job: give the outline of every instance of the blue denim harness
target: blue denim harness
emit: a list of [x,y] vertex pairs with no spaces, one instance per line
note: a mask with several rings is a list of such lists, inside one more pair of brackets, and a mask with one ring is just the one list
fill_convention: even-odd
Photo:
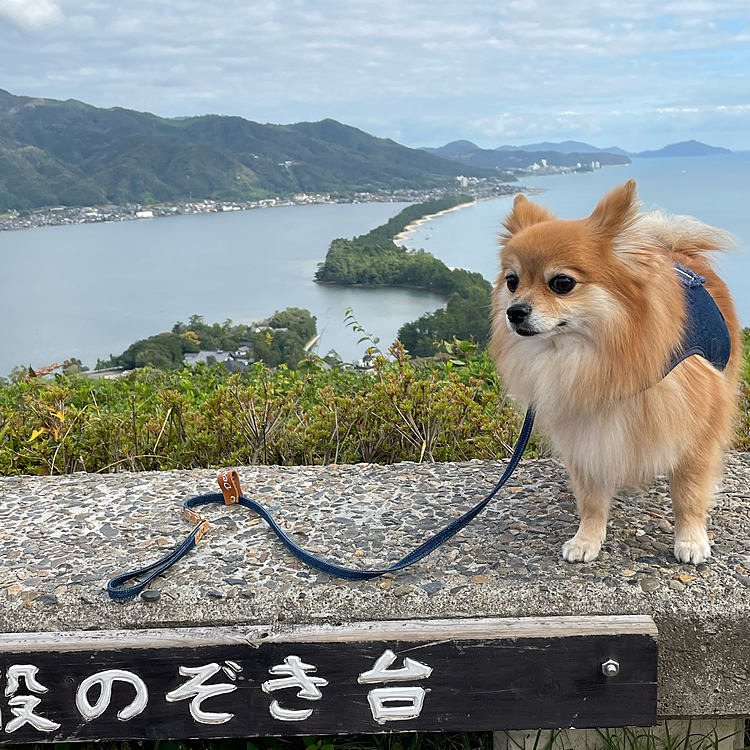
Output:
[[[534,408],[530,405],[511,459],[499,481],[487,497],[462,516],[454,520],[399,561],[387,568],[365,570],[348,568],[319,558],[300,547],[286,535],[271,515],[260,503],[241,494],[232,501],[244,506],[261,516],[293,555],[314,569],[335,577],[350,580],[365,580],[398,571],[422,559],[436,549],[470,523],[489,503],[511,476],[522,457],[530,438],[534,421]],[[731,342],[725,321],[717,305],[704,287],[705,279],[676,263],[675,270],[683,285],[687,312],[684,338],[681,346],[674,354],[665,372],[664,377],[687,357],[697,354],[705,358],[720,371],[725,369],[731,353]],[[153,563],[142,568],[116,576],[107,583],[108,595],[115,600],[126,600],[136,597],[149,583],[183,557],[194,547],[208,528],[208,520],[193,510],[197,506],[208,504],[224,504],[227,498],[221,493],[209,493],[189,498],[183,505],[183,512],[188,519],[198,522],[191,533],[175,550]],[[134,578],[141,578],[137,584],[125,585]]]
[[710,294],[704,286],[706,279],[678,263],[674,263],[675,270],[683,286],[686,309],[685,334],[681,346],[673,355],[665,373],[667,374],[686,358],[696,354],[702,356],[721,372],[725,369],[731,356],[731,340],[724,317]]

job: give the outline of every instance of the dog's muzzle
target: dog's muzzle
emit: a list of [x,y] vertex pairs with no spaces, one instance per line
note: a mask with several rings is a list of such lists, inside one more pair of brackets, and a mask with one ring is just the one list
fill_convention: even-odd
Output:
[[528,326],[528,320],[532,312],[531,305],[525,302],[516,303],[508,307],[506,311],[506,315],[509,323],[515,332],[522,336],[533,336],[539,332]]

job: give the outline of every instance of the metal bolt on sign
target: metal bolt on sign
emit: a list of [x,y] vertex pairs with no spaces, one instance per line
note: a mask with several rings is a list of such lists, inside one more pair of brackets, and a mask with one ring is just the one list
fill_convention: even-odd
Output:
[[602,673],[607,677],[614,677],[619,673],[620,669],[620,663],[613,659],[609,659],[602,664]]

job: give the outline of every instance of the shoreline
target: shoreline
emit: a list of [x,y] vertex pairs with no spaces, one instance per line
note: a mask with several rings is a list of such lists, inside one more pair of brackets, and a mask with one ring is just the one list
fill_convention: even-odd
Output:
[[443,293],[427,289],[423,286],[400,284],[378,284],[348,283],[344,284],[332,281],[324,281],[313,279],[313,283],[318,284],[316,285],[344,288],[375,289],[402,289],[421,292],[439,297],[444,299],[448,296]]
[[[97,223],[116,223],[124,221],[151,219],[200,214],[229,212],[309,205],[334,205],[368,203],[418,203],[456,193],[467,193],[466,189],[446,188],[438,188],[430,190],[401,189],[380,193],[358,193],[351,197],[335,197],[328,194],[302,194],[298,196],[238,202],[207,199],[202,201],[153,204],[149,205],[133,204],[94,206],[62,206],[33,209],[24,215],[17,211],[6,214],[6,218],[0,219],[0,232],[55,226],[67,226]],[[519,189],[508,182],[492,186],[486,186],[476,189],[474,202],[516,193]],[[504,190],[510,190],[499,194],[485,195],[489,191]]]
[[72,226],[87,224],[110,224],[128,221],[159,219],[200,214],[242,212],[263,209],[315,205],[335,205],[361,203],[390,202],[419,202],[415,199],[409,198],[402,199],[396,196],[380,197],[371,196],[365,199],[355,200],[336,200],[329,197],[319,200],[302,200],[298,201],[279,198],[271,200],[238,202],[207,200],[189,203],[140,205],[134,204],[81,207],[72,206],[35,209],[26,217],[14,216],[0,221],[0,232],[15,231],[45,227]]
[[509,193],[504,195],[500,195],[477,198],[471,201],[457,205],[434,214],[427,215],[415,220],[406,226],[403,230],[393,237],[393,243],[410,251],[414,251],[416,248],[406,245],[404,241],[419,227],[436,217],[474,205],[480,202],[485,201],[514,196],[524,191],[519,191],[519,193]]

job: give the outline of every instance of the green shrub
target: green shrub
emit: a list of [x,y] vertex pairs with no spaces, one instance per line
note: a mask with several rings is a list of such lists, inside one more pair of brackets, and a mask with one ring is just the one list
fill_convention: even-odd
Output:
[[[320,465],[332,463],[419,461],[452,461],[507,458],[521,422],[506,396],[488,354],[465,342],[455,342],[450,354],[440,359],[413,361],[398,342],[391,350],[391,359],[376,356],[374,373],[355,373],[340,369],[322,370],[313,366],[295,371],[282,366],[274,371],[260,363],[244,374],[230,374],[218,365],[171,370],[141,369],[115,380],[89,379],[71,369],[69,373],[17,382],[0,389],[0,474],[58,474],[76,471],[101,472],[156,470],[253,464]],[[735,449],[750,450],[750,382],[742,381]],[[528,455],[540,454],[543,444],[531,440]]]
[[145,368],[115,380],[93,380],[77,375],[58,374],[53,378],[20,382],[0,389],[0,474],[54,474],[78,471],[150,470],[262,463],[311,464],[498,458],[505,455],[518,427],[518,418],[500,392],[491,362],[484,353],[460,367],[435,361],[415,366],[399,344],[392,349],[393,360],[377,356],[374,374],[352,373],[337,369],[304,374],[283,367],[274,371],[258,363],[247,373],[230,375],[220,366],[198,365],[191,369],[165,370]]

